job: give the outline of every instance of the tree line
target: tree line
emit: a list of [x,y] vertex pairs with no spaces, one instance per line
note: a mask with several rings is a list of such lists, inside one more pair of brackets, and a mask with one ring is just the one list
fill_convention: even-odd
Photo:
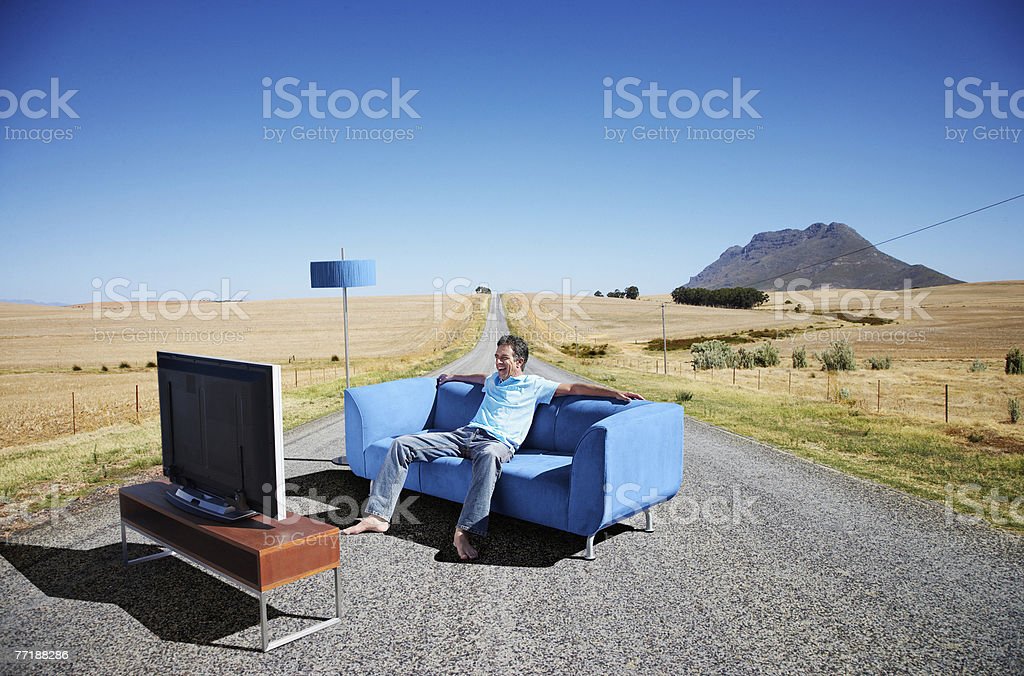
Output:
[[689,288],[681,286],[670,292],[674,303],[702,306],[749,309],[760,305],[770,300],[768,294],[754,288],[746,287],[736,287],[715,289],[697,288]]

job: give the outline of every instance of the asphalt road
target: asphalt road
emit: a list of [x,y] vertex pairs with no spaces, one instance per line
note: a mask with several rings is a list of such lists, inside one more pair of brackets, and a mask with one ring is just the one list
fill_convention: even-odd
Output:
[[[495,515],[479,563],[458,563],[450,541],[459,505],[412,494],[409,510],[419,522],[396,525],[388,534],[358,536],[342,540],[343,624],[262,655],[258,651],[257,601],[229,584],[173,557],[122,570],[116,500],[100,500],[0,546],[0,670],[25,674],[26,664],[10,661],[18,648],[70,650],[69,662],[43,666],[56,671],[135,673],[172,670],[205,673],[270,672],[608,672],[785,673],[801,672],[1024,673],[1022,580],[1024,557],[1022,538],[945,514],[943,506],[858,480],[687,418],[684,490],[673,500],[654,509],[655,533],[644,533],[639,516],[598,536],[595,562],[581,560],[584,539]],[[292,509],[344,524],[353,520],[352,505],[367,496],[368,483],[323,461],[337,454],[343,428],[336,418],[295,429],[287,438],[288,461]],[[330,612],[332,584],[324,574],[272,592],[272,631],[292,631]],[[488,371],[500,315],[493,318],[477,351],[446,371]],[[132,555],[152,551],[138,539]],[[526,370],[546,368],[533,360]]]

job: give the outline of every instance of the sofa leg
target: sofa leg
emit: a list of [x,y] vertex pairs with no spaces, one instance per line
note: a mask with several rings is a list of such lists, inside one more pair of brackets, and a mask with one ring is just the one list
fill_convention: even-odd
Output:
[[649,509],[645,509],[644,512],[646,521],[644,531],[649,533],[654,532],[652,516]]
[[591,535],[586,538],[586,543],[584,555],[584,560],[593,560],[596,558],[594,552],[594,541],[595,535]]

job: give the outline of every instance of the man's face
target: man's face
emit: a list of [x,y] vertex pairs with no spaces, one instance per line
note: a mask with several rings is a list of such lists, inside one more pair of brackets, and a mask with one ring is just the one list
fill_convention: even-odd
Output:
[[498,347],[495,353],[495,364],[500,380],[504,381],[505,379],[522,375],[522,360],[515,359],[512,347],[508,345],[503,345]]

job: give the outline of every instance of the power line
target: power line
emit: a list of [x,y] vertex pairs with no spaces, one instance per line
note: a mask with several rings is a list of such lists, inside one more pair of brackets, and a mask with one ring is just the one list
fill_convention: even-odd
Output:
[[995,207],[1023,197],[1024,193],[1011,197],[961,214],[908,232],[876,243],[872,244],[814,263],[799,267],[784,273],[778,274],[750,283],[750,286],[756,287],[760,283],[784,277],[797,272],[820,265],[894,241],[934,228],[939,226]]

